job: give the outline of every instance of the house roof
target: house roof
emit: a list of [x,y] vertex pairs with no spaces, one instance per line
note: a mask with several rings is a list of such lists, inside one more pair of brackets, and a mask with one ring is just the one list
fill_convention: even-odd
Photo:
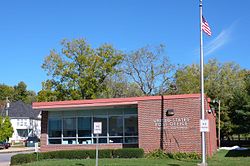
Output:
[[[40,113],[40,111],[35,111],[32,107],[32,106],[21,101],[15,101],[17,102],[12,102],[11,101],[10,106],[8,110],[8,116],[11,117],[17,117],[15,118],[23,117],[35,119],[39,117],[38,116]],[[5,116],[6,114],[6,110],[4,109],[2,110],[0,110],[2,116]]]
[[[34,102],[32,106],[34,110],[35,109],[42,110],[47,110],[59,108],[66,108],[64,109],[71,108],[90,107],[106,106],[123,105],[129,105],[136,104],[140,101],[155,100],[160,100],[161,98],[161,96],[145,96],[141,97],[137,97],[121,98],[98,99],[86,100],[75,100],[65,101],[45,102]],[[200,96],[200,94],[183,94],[179,95],[173,95],[163,96],[165,100],[166,99],[172,99],[191,98],[199,98]]]

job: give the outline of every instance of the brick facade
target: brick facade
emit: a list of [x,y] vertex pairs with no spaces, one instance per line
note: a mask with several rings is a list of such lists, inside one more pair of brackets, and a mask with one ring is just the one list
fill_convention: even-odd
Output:
[[[200,120],[200,100],[198,97],[194,98],[167,99],[166,99],[162,98],[163,99],[154,100],[140,101],[138,104],[139,143],[139,147],[144,149],[146,153],[158,149],[162,149],[168,152],[194,152],[201,153],[201,135],[199,126]],[[206,133],[207,147],[207,153],[210,157],[217,149],[216,138],[216,130],[215,115],[206,113],[206,116],[209,120],[209,124],[210,132]],[[168,109],[174,109],[174,116],[166,116],[165,114]],[[206,110],[209,109],[208,105]]]
[[[168,152],[194,152],[201,153],[201,135],[199,126],[200,120],[200,98],[199,94],[193,94],[191,95],[156,96],[150,97],[144,97],[132,98],[95,100],[87,101],[88,108],[90,104],[96,104],[101,105],[102,103],[112,105],[112,103],[119,106],[119,102],[127,102],[128,105],[131,102],[137,102],[138,112],[138,134],[139,138],[138,141],[139,147],[144,149],[146,153],[158,149],[162,149]],[[47,140],[48,111],[43,111],[42,116],[41,143],[41,151],[63,150],[78,149],[95,149],[96,145],[48,145]],[[206,113],[206,118],[209,119],[209,131],[206,135],[206,150],[208,155],[211,156],[217,150],[216,129],[216,120],[215,113]],[[56,102],[53,106],[53,102],[43,103],[37,103],[33,104],[33,108],[39,107],[39,109],[45,108],[45,110],[50,107],[55,109],[55,104],[60,110],[60,104],[63,104],[63,107],[68,107],[72,109],[77,104],[83,106],[86,101],[80,100],[78,102],[74,100],[74,105],[69,105],[70,101],[64,102]],[[101,144],[99,149],[107,149],[122,148],[123,144]],[[174,116],[168,116],[165,115],[168,109],[174,109]],[[206,103],[206,110],[210,109],[206,101]]]

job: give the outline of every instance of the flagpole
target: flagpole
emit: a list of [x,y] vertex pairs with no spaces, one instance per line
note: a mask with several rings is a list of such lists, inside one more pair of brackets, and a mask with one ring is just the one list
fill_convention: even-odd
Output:
[[[200,12],[200,77],[201,93],[201,119],[204,120],[205,118],[204,101],[204,72],[203,74],[204,69],[202,68],[204,68],[203,51],[203,40],[202,23],[202,0],[200,0],[200,6],[199,4]],[[202,147],[201,145],[202,151],[202,161],[201,165],[206,165],[206,146],[205,133],[206,132],[202,131],[201,135]]]

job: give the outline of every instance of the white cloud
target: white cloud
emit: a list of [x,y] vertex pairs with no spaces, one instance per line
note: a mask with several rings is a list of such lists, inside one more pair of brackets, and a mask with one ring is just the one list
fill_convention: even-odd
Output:
[[[232,40],[232,33],[234,28],[237,21],[234,22],[227,28],[221,31],[218,36],[217,35],[214,39],[207,43],[204,43],[204,56],[207,56],[213,53],[221,48]],[[195,52],[195,54],[199,54],[200,50],[198,49],[196,49]],[[213,37],[213,33],[212,36],[210,37]],[[205,37],[205,34],[204,35]]]
[[222,47],[223,46],[225,45],[231,40],[232,36],[232,32],[236,22],[233,23],[227,28],[221,31],[219,35],[214,38],[213,40],[208,43],[209,44],[204,45],[204,55],[206,56],[211,54]]

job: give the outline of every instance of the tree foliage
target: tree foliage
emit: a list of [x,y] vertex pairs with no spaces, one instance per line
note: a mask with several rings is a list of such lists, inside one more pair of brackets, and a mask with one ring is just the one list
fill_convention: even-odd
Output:
[[127,78],[126,77],[123,73],[117,73],[111,77],[107,78],[105,82],[106,86],[107,84],[106,89],[103,93],[98,96],[98,98],[112,98],[129,97],[142,96],[143,94],[140,88],[137,84],[132,82],[128,82]]
[[169,61],[168,57],[164,54],[164,48],[166,48],[162,45],[157,46],[159,47],[151,47],[147,46],[139,49],[129,54],[127,54],[124,60],[123,70],[130,80],[136,84],[140,88],[144,95],[149,95],[162,94],[167,92],[170,84],[171,82],[171,73],[173,70],[173,66]]
[[4,84],[0,84],[0,104],[2,107],[6,105],[6,99],[8,96],[8,100],[12,102],[14,101],[18,101],[20,100],[28,104],[30,104],[34,101],[36,101],[36,93],[34,91],[28,90],[27,89],[27,85],[22,81],[17,84],[18,85],[13,86],[9,86]]
[[[241,109],[245,110],[245,106],[247,103],[246,90],[246,71],[242,70],[238,64],[232,63],[219,63],[216,59],[210,59],[207,64],[204,65],[204,88],[206,95],[212,99],[221,99],[221,130],[222,136],[228,136],[236,132],[236,126],[245,125],[241,120],[238,124],[236,119],[241,117],[241,118],[245,117],[245,112]],[[192,64],[179,69],[177,71],[175,74],[175,81],[177,89],[177,93],[200,93],[200,79],[199,64]],[[236,117],[236,115],[240,115],[237,118]]]
[[50,53],[45,59],[42,67],[47,73],[51,78],[43,83],[43,90],[39,92],[38,100],[52,100],[56,97],[56,100],[77,99],[87,99],[96,98],[98,94],[102,92],[105,88],[105,79],[109,76],[115,73],[115,66],[121,63],[122,57],[122,53],[114,49],[111,45],[105,44],[95,49],[90,46],[84,39],[76,39],[71,41],[65,40],[62,41],[62,48],[61,52],[57,52],[53,49]]
[[11,136],[12,138],[12,135],[14,131],[12,125],[8,116],[3,118],[4,117],[0,116],[0,141],[8,140]]

